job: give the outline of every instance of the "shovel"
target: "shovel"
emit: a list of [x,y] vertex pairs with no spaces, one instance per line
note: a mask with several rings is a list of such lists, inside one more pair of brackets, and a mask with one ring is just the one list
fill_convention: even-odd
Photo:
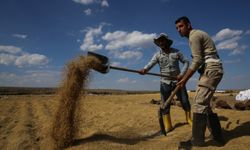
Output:
[[170,105],[172,101],[174,96],[175,96],[177,92],[180,88],[179,84],[178,86],[175,87],[174,92],[173,90],[170,96],[169,96],[167,100],[163,103],[162,104],[159,109],[158,112],[159,126],[160,124],[161,133],[162,133],[166,136],[167,134],[165,129],[165,125],[163,119],[163,113],[162,111],[166,109],[166,107]]
[[[93,69],[99,72],[104,74],[108,73],[110,69],[113,69],[123,71],[131,72],[135,73],[139,73],[139,71],[137,70],[129,69],[115,66],[111,66],[109,63],[109,59],[105,56],[92,52],[88,52],[87,55],[90,56],[94,57],[99,60],[100,64],[96,65],[91,69]],[[146,74],[155,76],[166,77],[169,79],[175,80],[176,78],[176,77],[160,74],[147,72]]]
[[169,96],[167,100],[163,103],[161,103],[163,104],[159,107],[164,110],[164,108],[165,110],[167,106],[170,105],[173,99],[177,92],[180,88],[180,85],[177,85],[174,90],[174,92],[173,90],[170,96]]

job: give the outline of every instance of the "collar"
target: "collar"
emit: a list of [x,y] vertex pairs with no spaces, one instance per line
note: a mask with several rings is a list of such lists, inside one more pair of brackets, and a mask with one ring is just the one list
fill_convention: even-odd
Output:
[[169,54],[172,52],[172,48],[170,46],[170,50],[169,53],[167,53],[161,49],[161,53],[164,54],[168,55]]
[[190,37],[191,36],[198,30],[192,29],[189,34],[189,39]]

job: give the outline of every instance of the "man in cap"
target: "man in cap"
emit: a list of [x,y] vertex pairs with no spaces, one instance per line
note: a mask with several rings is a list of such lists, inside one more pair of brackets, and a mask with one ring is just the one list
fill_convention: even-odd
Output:
[[207,124],[211,132],[214,140],[223,145],[225,142],[221,132],[221,126],[217,114],[212,111],[210,104],[210,102],[217,87],[222,78],[223,74],[223,70],[221,61],[218,55],[214,42],[206,32],[192,28],[191,24],[188,18],[184,16],[185,17],[178,18],[175,22],[177,31],[179,32],[180,36],[188,38],[192,54],[192,63],[184,77],[176,84],[181,86],[185,86],[186,82],[191,78],[193,74],[197,71],[200,73],[200,77],[198,83],[194,100],[193,111],[193,119],[192,136],[191,140],[186,141],[180,143],[180,147],[191,146],[204,146],[205,142],[204,143],[206,126]]
[[[178,80],[180,80],[187,70],[189,65],[189,62],[183,55],[180,51],[176,49],[171,47],[173,40],[169,39],[167,35],[163,33],[162,32],[159,36],[154,39],[154,43],[158,46],[160,47],[160,51],[154,54],[154,55],[147,65],[142,69],[138,72],[143,75],[149,71],[154,65],[158,63],[160,68],[160,72],[164,75],[177,77],[177,80],[168,78],[166,77],[161,77],[160,89],[162,102],[165,102],[171,94],[171,92],[175,89],[177,81]],[[184,85],[177,93],[176,95],[177,97],[180,101],[185,112],[186,116],[186,120],[188,124],[192,125],[191,115],[190,110],[190,105],[186,88]],[[173,129],[171,121],[170,112],[170,104],[162,113],[162,117],[165,128],[165,131],[162,131],[164,134],[169,132]],[[184,64],[182,70],[180,70],[179,63],[180,62]]]

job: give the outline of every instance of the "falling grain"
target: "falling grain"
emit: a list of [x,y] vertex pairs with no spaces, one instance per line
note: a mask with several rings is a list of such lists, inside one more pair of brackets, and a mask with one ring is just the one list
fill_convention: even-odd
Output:
[[70,62],[66,65],[64,79],[61,84],[62,84],[58,92],[58,106],[52,127],[52,135],[51,135],[55,142],[55,144],[59,149],[67,147],[71,145],[78,130],[78,126],[77,121],[78,120],[77,107],[79,102],[81,91],[84,95],[85,93],[85,86],[87,85],[90,69],[98,65],[98,61],[96,58],[92,57],[84,57],[82,56]]

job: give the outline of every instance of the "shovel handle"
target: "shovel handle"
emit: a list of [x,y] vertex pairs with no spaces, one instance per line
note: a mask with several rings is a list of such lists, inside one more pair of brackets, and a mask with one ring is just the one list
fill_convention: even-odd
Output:
[[[112,69],[124,71],[138,73],[140,72],[137,70],[130,69],[119,67],[114,66],[110,66],[110,69]],[[176,80],[176,77],[166,75],[154,73],[147,72],[146,74],[155,76],[166,77],[170,79]]]
[[161,109],[165,110],[164,109],[169,105],[170,105],[171,101],[172,101],[174,96],[176,95],[177,91],[181,88],[180,85],[177,85],[174,90],[168,98],[163,104],[162,102]]

